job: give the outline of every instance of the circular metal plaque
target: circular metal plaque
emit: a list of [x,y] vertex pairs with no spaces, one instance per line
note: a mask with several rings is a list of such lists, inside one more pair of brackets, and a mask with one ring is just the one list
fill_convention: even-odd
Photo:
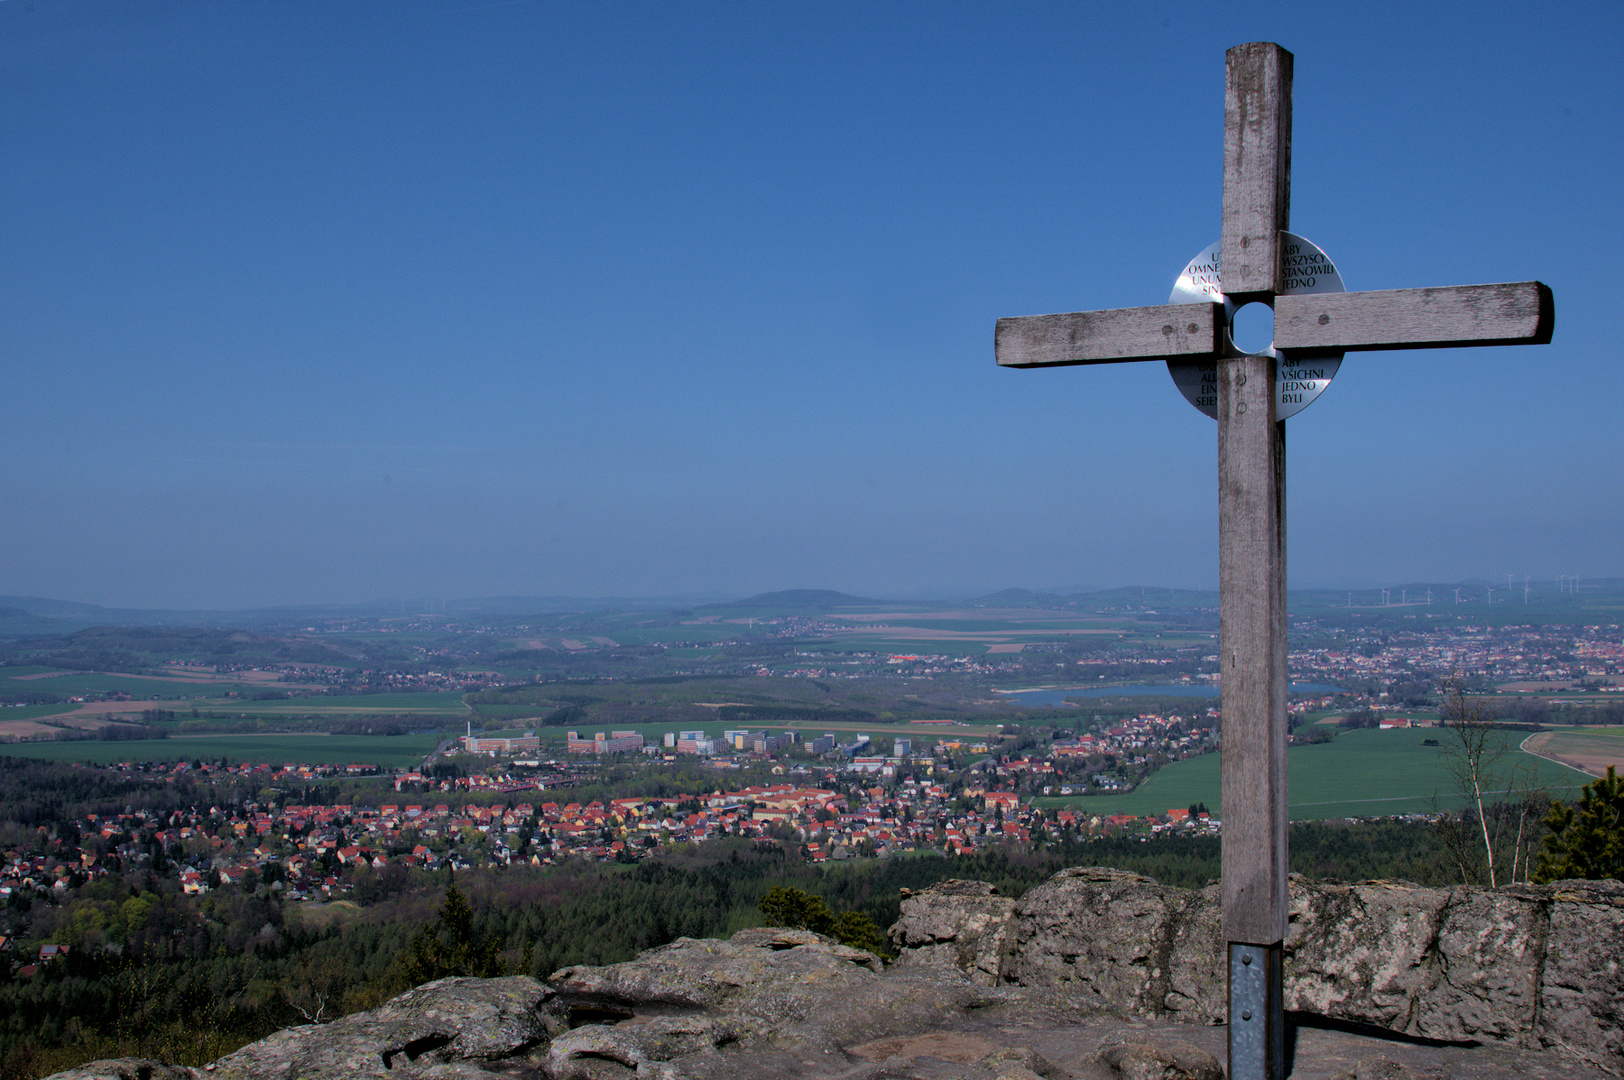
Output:
[[[1302,410],[1326,388],[1338,370],[1343,353],[1323,354],[1294,362],[1288,351],[1270,347],[1257,355],[1277,356],[1277,419],[1285,419]],[[1301,236],[1287,232],[1282,234],[1285,281],[1282,295],[1346,291],[1336,266],[1322,250]],[[1221,292],[1221,243],[1215,242],[1190,261],[1177,280],[1168,303],[1222,303],[1225,344],[1234,348],[1228,332],[1238,307]],[[1168,368],[1177,387],[1190,403],[1210,417],[1216,418],[1216,363],[1169,361]]]

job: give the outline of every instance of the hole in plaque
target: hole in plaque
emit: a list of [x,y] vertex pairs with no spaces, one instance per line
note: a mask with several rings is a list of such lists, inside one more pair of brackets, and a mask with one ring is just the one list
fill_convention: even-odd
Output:
[[1249,354],[1262,354],[1272,346],[1273,336],[1274,312],[1268,304],[1253,301],[1242,306],[1236,312],[1231,323],[1231,340],[1238,349]]

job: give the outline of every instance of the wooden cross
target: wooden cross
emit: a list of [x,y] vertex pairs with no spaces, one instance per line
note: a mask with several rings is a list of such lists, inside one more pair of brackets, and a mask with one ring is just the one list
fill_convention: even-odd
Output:
[[[1276,356],[1238,351],[1231,342],[1225,303],[1212,302],[999,319],[995,355],[1000,366],[1029,367],[1153,360],[1215,364],[1219,462],[1220,654],[1222,701],[1222,924],[1228,952],[1230,1079],[1285,1077],[1282,965],[1288,913],[1287,715],[1284,421],[1277,418]],[[1539,282],[1362,292],[1286,294],[1282,235],[1288,227],[1293,55],[1271,42],[1240,44],[1226,53],[1224,168],[1220,273],[1223,298],[1235,306],[1260,300],[1274,309],[1274,347],[1300,358],[1364,350],[1549,343],[1554,321],[1553,294]]]

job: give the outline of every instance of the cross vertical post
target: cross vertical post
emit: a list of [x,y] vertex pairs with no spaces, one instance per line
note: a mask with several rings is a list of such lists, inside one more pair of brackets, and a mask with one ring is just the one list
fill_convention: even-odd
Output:
[[[1234,355],[1217,361],[1217,411],[1219,472],[1220,682],[1222,693],[1222,925],[1228,954],[1230,1080],[1279,1080],[1285,1076],[1282,962],[1288,907],[1285,424],[1277,418],[1276,359],[1273,355]],[[1227,53],[1221,270],[1223,294],[1237,304],[1253,300],[1270,304],[1282,289],[1280,235],[1289,228],[1289,174],[1292,55],[1277,45],[1264,42],[1238,46]]]

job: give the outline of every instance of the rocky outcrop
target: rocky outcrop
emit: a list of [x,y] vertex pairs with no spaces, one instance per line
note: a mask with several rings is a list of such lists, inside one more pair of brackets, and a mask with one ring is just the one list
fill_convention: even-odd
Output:
[[194,1080],[199,1071],[183,1066],[172,1066],[148,1059],[136,1058],[117,1058],[93,1062],[85,1066],[53,1074],[48,1080]]
[[209,1065],[209,1075],[224,1080],[317,1080],[371,1077],[475,1077],[486,1073],[486,1063],[523,1057],[527,1051],[544,1048],[551,1035],[565,1031],[567,1021],[552,989],[527,976],[492,979],[444,978],[409,991],[375,1010],[346,1017],[331,1024],[290,1028],[237,1051]]
[[[1294,877],[1285,963],[1285,997],[1287,1010],[1439,1040],[1496,1040],[1527,1047],[1560,1047],[1616,1074],[1624,1069],[1624,883],[1572,881],[1501,889],[1425,888],[1396,882],[1312,883]],[[905,897],[901,918],[890,932],[903,966],[942,967],[949,957],[961,976],[972,983],[1066,989],[1095,1005],[1211,1023],[1222,1022],[1225,1006],[1218,889],[1176,890],[1141,876],[1099,868],[1068,869],[1007,907],[1001,924],[991,894],[955,881]]]
[[542,1062],[551,1037],[568,1030],[568,1013],[551,988],[530,977],[490,979],[448,978],[422,985],[371,1011],[355,1014],[325,1025],[308,1025],[285,1029],[200,1068],[185,1068],[136,1059],[106,1060],[58,1075],[51,1080],[182,1080],[207,1077],[219,1080],[345,1080],[349,1078],[483,1078]]
[[[1064,872],[1016,902],[980,883],[950,882],[907,896],[892,936],[901,953],[895,965],[806,931],[745,930],[725,941],[682,939],[617,965],[567,968],[548,978],[448,979],[424,985],[374,1010],[324,1025],[288,1029],[199,1069],[120,1059],[61,1074],[55,1080],[322,1080],[326,1078],[627,1080],[1220,1080],[1226,1032],[1212,1023],[1222,1013],[1216,892],[1169,889],[1137,875],[1087,868]],[[1578,1080],[1621,1068],[1619,940],[1624,939],[1624,884],[1571,883],[1545,889],[1429,890],[1393,883],[1295,886],[1287,1007],[1426,1037],[1389,1043],[1358,1033],[1298,1026],[1293,1033],[1293,1080],[1400,1080],[1452,1076],[1465,1080]]]
[[[932,969],[961,973],[977,984],[996,985],[1000,980],[1002,961],[1015,900],[1000,896],[989,883],[956,879],[944,881],[918,894],[905,888],[902,893],[908,925],[904,933],[908,942],[900,955],[911,970]],[[915,895],[931,897],[929,902],[906,903]],[[898,929],[891,930],[895,942]]]
[[[988,1028],[989,1017],[1044,1014],[1050,993],[975,986],[949,972],[945,978],[891,976],[875,955],[802,930],[753,929],[725,941],[681,939],[618,965],[564,968],[544,983],[530,978],[447,979],[424,985],[376,1009],[324,1025],[289,1028],[201,1068],[179,1068],[132,1060],[97,1062],[73,1074],[73,1080],[198,1080],[288,1080],[530,1077],[553,1080],[740,1080],[763,1076],[843,1076],[866,1060],[876,1066],[866,1076],[896,1075],[911,1059],[950,1053],[963,1080],[1030,1080],[1019,1072],[1062,1078],[1036,1051]],[[1051,1024],[1062,1024],[1077,1011],[1064,1002],[1051,1010]]]
[[[980,987],[956,978],[899,979],[883,974],[877,957],[805,931],[745,930],[726,941],[682,939],[619,965],[565,968],[548,979],[574,1020],[591,1019],[613,1024],[612,1030],[577,1029],[555,1042],[547,1065],[558,1080],[597,1080],[608,1075],[591,1063],[604,1057],[647,1073],[653,1063],[683,1060],[687,1075],[724,1047],[759,1049],[769,1044],[777,1051],[817,1057],[844,1057],[843,1048],[905,1033],[954,1028],[967,1013],[1028,1000],[1019,990]],[[683,1021],[680,1031],[667,1026],[675,1017]]]
[[1225,1080],[1224,1070],[1214,1055],[1186,1043],[1177,1043],[1161,1046],[1123,1040],[1111,1039],[1102,1044],[1096,1058],[1097,1062],[1110,1068],[1128,1080],[1162,1080],[1167,1077],[1183,1077],[1189,1080]]

